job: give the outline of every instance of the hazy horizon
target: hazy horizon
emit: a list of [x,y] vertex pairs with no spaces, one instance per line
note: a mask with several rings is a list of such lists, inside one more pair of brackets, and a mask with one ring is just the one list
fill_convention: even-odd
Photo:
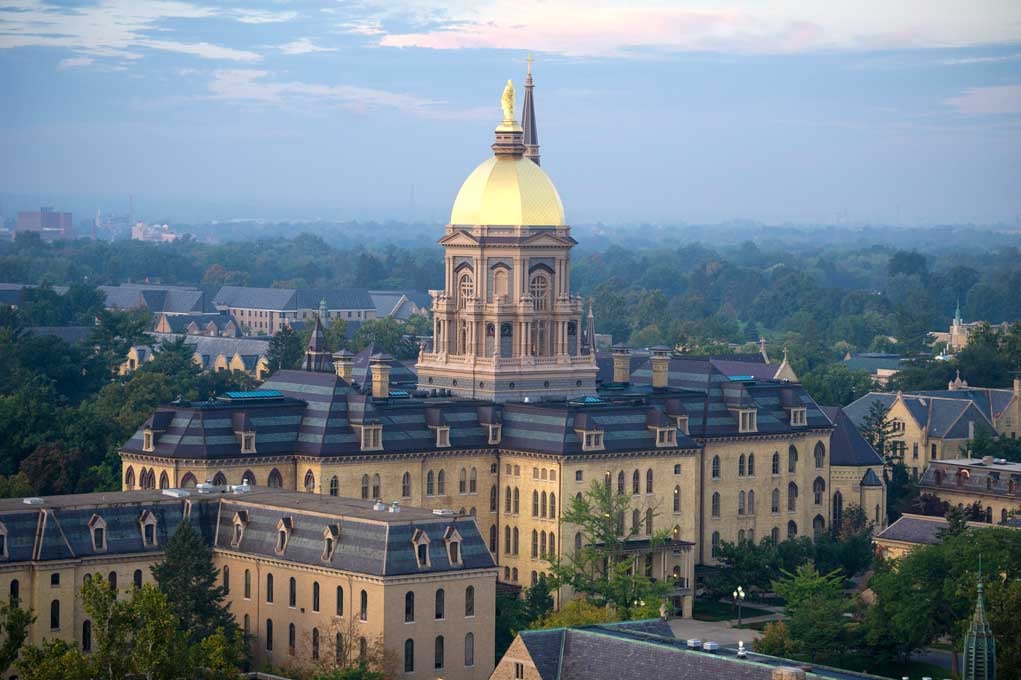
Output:
[[3,215],[47,205],[74,211],[76,224],[96,211],[125,212],[131,194],[139,218],[190,222],[232,218],[444,222],[461,181],[488,155],[504,81],[511,77],[521,93],[527,51],[535,54],[536,105],[543,165],[560,190],[570,223],[699,224],[746,220],[775,224],[1017,225],[1021,199],[1021,5],[1005,0],[973,3],[933,2],[701,2],[677,3],[485,2],[235,3],[103,1],[75,4],[13,0],[0,7],[0,69],[7,105],[0,112]]

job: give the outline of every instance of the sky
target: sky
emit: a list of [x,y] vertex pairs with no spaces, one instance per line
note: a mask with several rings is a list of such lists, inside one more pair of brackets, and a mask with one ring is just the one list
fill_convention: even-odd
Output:
[[5,215],[42,204],[83,212],[125,212],[133,195],[136,216],[151,220],[190,221],[234,218],[445,221],[462,180],[489,155],[505,80],[513,78],[520,94],[528,54],[532,53],[542,164],[561,192],[569,222],[683,224],[751,220],[768,223],[918,225],[956,223],[1018,225],[1021,212],[1021,3],[1016,0],[694,0],[683,2],[607,0],[345,0],[341,2],[138,0],[55,1],[3,0],[0,6],[0,211]]

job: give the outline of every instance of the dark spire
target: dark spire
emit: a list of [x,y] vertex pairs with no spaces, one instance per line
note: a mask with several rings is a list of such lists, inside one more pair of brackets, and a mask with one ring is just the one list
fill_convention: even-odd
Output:
[[965,638],[964,647],[963,672],[961,676],[963,680],[995,680],[996,676],[995,641],[985,614],[984,607],[983,585],[981,574],[981,557],[977,589],[977,601],[971,624]]
[[533,82],[531,70],[532,58],[529,54],[528,59],[528,69],[525,82],[525,92],[522,113],[523,142],[525,146],[525,157],[540,165],[539,143],[533,97]]
[[318,314],[313,314],[314,323],[305,352],[304,369],[310,372],[333,372],[332,355],[328,348],[323,327]]

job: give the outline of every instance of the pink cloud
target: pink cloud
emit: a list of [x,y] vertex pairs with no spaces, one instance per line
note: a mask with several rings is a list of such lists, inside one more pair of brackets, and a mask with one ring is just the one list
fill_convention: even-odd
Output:
[[948,99],[946,103],[955,108],[959,113],[967,115],[1014,114],[1021,114],[1021,85],[1005,85],[1001,86],[977,87],[967,90],[959,96]]

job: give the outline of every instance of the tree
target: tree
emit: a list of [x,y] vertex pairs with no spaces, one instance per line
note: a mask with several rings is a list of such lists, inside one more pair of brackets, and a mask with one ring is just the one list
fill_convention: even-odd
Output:
[[520,598],[513,594],[498,591],[495,600],[495,615],[496,619],[495,642],[496,661],[501,658],[515,638],[518,632],[528,627],[530,622],[525,613],[525,604]]
[[386,676],[382,672],[370,670],[364,662],[359,662],[358,666],[351,668],[330,670],[315,675],[313,680],[386,680]]
[[567,602],[556,612],[549,613],[545,616],[531,622],[528,628],[537,629],[564,627],[572,627],[618,621],[619,617],[612,607],[596,605],[584,598],[576,598]]
[[762,636],[753,642],[753,647],[755,651],[762,654],[784,658],[792,658],[798,654],[798,645],[792,638],[786,624],[782,621],[766,623]]
[[885,457],[889,449],[889,442],[894,436],[893,421],[887,417],[887,407],[877,399],[872,401],[859,429],[861,435],[880,455]]
[[841,364],[820,365],[802,376],[802,382],[806,390],[819,403],[825,405],[844,406],[867,394],[873,387],[872,379],[869,373],[863,370],[852,370]]
[[325,330],[325,337],[328,348],[334,352],[345,349],[347,345],[347,330],[348,326],[347,321],[337,316],[331,322]]
[[359,351],[371,345],[374,352],[386,352],[399,359],[408,359],[416,357],[418,353],[418,346],[405,335],[405,330],[402,323],[392,318],[375,319],[364,322],[355,335],[352,343],[355,349]]
[[814,662],[834,659],[845,647],[845,621],[843,615],[849,608],[849,603],[844,597],[842,590],[843,579],[839,570],[823,574],[817,571],[814,565],[808,564],[800,567],[793,573],[785,571],[782,578],[773,583],[773,590],[785,600],[788,619],[786,625],[798,651]]
[[283,369],[292,369],[297,367],[304,354],[304,348],[301,343],[300,336],[289,326],[283,326],[270,340],[267,357],[271,373]]
[[28,634],[28,628],[35,620],[35,616],[28,610],[22,609],[10,603],[0,602],[0,636],[3,640],[0,644],[0,674],[5,674],[18,655]]
[[524,602],[525,602],[524,614],[528,620],[533,622],[546,616],[552,611],[554,603],[546,578],[544,577],[538,579],[535,585],[528,588],[525,592]]
[[[587,492],[570,500],[562,519],[563,525],[575,525],[587,541],[579,551],[573,551],[565,558],[551,558],[552,587],[568,586],[601,607],[612,603],[626,620],[642,612],[656,611],[670,589],[670,584],[664,580],[655,581],[644,574],[644,570],[634,568],[635,555],[626,550],[627,541],[639,534],[640,527],[625,521],[631,514],[632,498],[630,494],[614,494],[608,481],[604,485],[595,480]],[[670,532],[662,531],[651,535],[650,550],[666,540]]]
[[160,590],[167,598],[181,627],[191,644],[195,644],[221,630],[232,640],[239,637],[235,621],[224,602],[226,598],[226,588],[219,580],[219,571],[213,563],[211,550],[199,532],[194,529],[188,520],[184,520],[178,526],[165,547],[163,559],[151,568],[153,575]]
[[940,528],[937,532],[937,536],[942,540],[962,534],[966,531],[968,527],[967,523],[969,518],[966,510],[946,503],[945,517],[948,523],[946,527]]

